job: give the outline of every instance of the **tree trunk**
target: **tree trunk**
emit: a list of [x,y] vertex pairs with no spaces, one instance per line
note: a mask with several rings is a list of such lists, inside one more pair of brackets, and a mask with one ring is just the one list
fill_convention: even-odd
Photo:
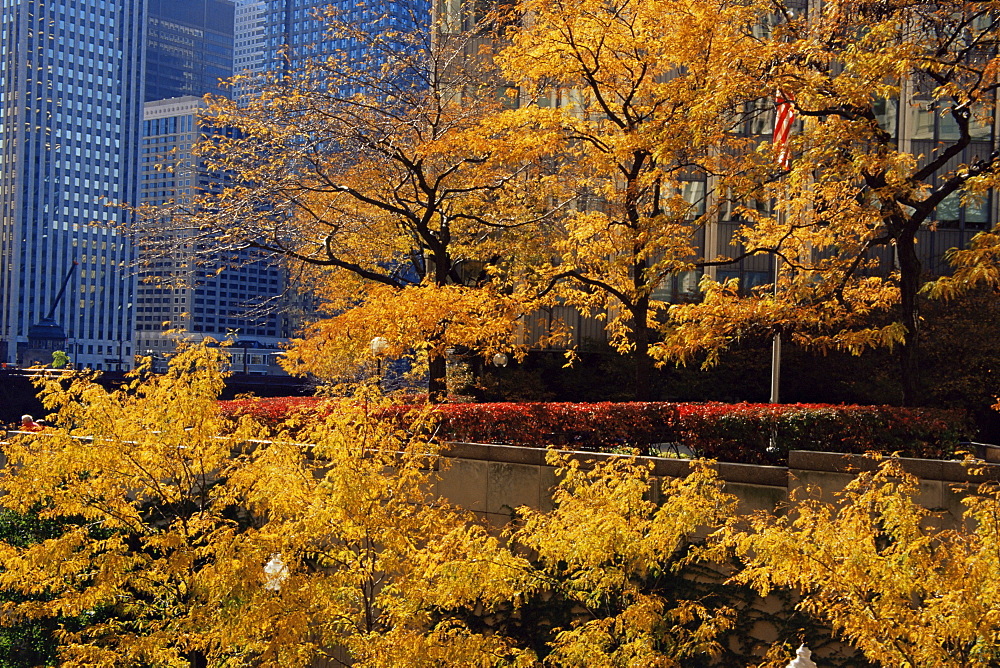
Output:
[[[446,401],[448,395],[447,380],[447,360],[444,352],[435,353],[432,348],[444,338],[447,322],[442,322],[438,325],[442,328],[431,337],[432,350],[428,355],[428,402],[433,403],[441,403]],[[439,287],[448,285],[452,265],[447,249],[447,240],[444,240],[434,251],[434,284]]]
[[638,301],[633,312],[633,322],[635,346],[635,361],[634,396],[636,401],[650,401],[651,391],[650,385],[652,372],[652,361],[649,355],[649,328],[647,320],[648,297],[642,297]]
[[439,403],[444,402],[447,398],[447,361],[444,354],[431,352],[428,357],[428,399],[430,403]]
[[919,374],[919,307],[918,298],[921,264],[917,255],[913,236],[901,235],[897,240],[896,249],[900,274],[900,318],[907,331],[900,352],[900,378],[902,390],[902,404],[906,406],[915,405],[919,398],[920,379]]

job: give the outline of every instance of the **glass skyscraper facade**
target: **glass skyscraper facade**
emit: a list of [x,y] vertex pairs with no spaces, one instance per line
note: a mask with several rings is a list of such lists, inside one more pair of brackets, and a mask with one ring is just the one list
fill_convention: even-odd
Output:
[[142,98],[144,3],[121,0],[0,0],[0,339],[0,359],[7,363],[48,362],[52,359],[27,359],[29,330],[49,315],[66,335],[65,348],[76,365],[107,369],[127,367],[132,357],[133,244],[118,228],[127,212],[114,204],[137,201]]
[[[202,97],[205,93],[232,95],[232,90],[217,87],[218,80],[233,76],[235,19],[246,17],[247,4],[215,0],[150,0],[150,36],[147,48],[146,93],[142,145],[142,203],[153,206],[193,202],[198,195],[220,186],[223,175],[210,173],[194,151],[195,145],[208,130],[201,118],[208,106]],[[244,248],[211,255],[189,243],[184,232],[164,218],[162,228],[150,220],[137,243],[142,261],[136,295],[135,350],[160,360],[172,354],[179,339],[237,339],[272,346],[290,335],[283,316],[274,304],[285,288],[284,271],[272,260]],[[156,67],[157,52],[182,41],[189,49],[167,67]],[[251,10],[249,26],[245,20],[240,25],[262,37],[262,16],[253,19],[253,10],[260,11],[264,6],[258,2]],[[172,250],[143,257],[152,245]],[[154,38],[154,26],[159,26],[159,36]],[[153,91],[165,99],[152,99]]]
[[[158,357],[173,353],[177,338],[249,339],[271,347],[289,335],[281,309],[273,308],[285,289],[284,271],[269,258],[257,256],[250,249],[236,250],[209,259],[185,242],[184,233],[167,223],[161,232],[152,227],[146,230],[152,238],[173,234],[173,256],[159,255],[143,265],[136,297],[136,351]],[[190,202],[197,194],[218,187],[219,174],[210,174],[192,150],[205,130],[200,117],[207,104],[199,97],[183,97],[146,103],[143,144],[143,202],[152,206],[171,201]],[[140,253],[144,241],[139,239]]]
[[147,0],[148,12],[146,51],[145,101],[210,93],[228,95],[229,89],[219,82],[232,76],[234,19],[234,5],[227,0]]
[[[324,0],[267,0],[265,36],[265,49],[264,66],[267,71],[282,71],[298,66],[305,57],[320,55],[328,45],[321,44],[324,32],[323,22],[316,17],[316,11],[330,4]],[[351,5],[356,4],[348,0],[340,4]]]
[[267,19],[265,31],[265,69],[276,72],[297,69],[305,59],[340,52],[373,68],[381,64],[378,55],[368,52],[360,41],[348,38],[328,39],[323,22],[317,13],[330,9],[340,19],[372,34],[397,32],[430,31],[430,4],[428,0],[378,0],[362,2],[355,0],[267,0]]
[[[236,0],[235,5],[233,73],[250,77],[261,74],[265,67],[265,35],[267,20],[267,0]],[[244,104],[254,89],[253,82],[240,82],[233,94]]]

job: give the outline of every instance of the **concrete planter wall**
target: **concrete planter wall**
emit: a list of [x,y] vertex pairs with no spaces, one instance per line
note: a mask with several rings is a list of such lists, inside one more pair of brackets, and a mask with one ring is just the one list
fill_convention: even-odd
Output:
[[[551,490],[556,481],[555,469],[545,462],[546,451],[538,448],[468,443],[451,443],[446,447],[438,481],[438,492],[455,504],[482,516],[494,525],[502,525],[510,519],[514,509],[523,506],[545,510],[551,508]],[[754,465],[720,462],[716,466],[727,490],[738,498],[742,513],[757,510],[773,511],[787,501],[791,490],[808,484],[819,489],[826,498],[842,489],[859,471],[874,470],[877,461],[864,456],[810,451],[790,451],[788,467]],[[985,481],[1000,480],[1000,465],[988,463],[978,465],[975,471],[960,461],[899,459],[904,469],[920,479],[920,502],[931,510],[948,512],[955,520],[960,517],[963,509],[961,498]],[[643,457],[639,459],[652,463],[655,477],[679,477],[688,474],[689,462],[683,459]],[[620,455],[576,451],[571,455],[588,466]],[[653,487],[654,501],[659,488]]]

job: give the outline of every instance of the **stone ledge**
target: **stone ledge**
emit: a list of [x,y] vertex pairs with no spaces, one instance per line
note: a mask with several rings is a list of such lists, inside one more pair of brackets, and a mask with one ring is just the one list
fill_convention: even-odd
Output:
[[[924,480],[971,483],[1000,480],[1000,465],[979,461],[970,464],[957,460],[941,460],[906,458],[895,458],[906,472]],[[843,473],[851,474],[876,470],[880,460],[862,455],[813,451],[790,451],[788,459],[789,469],[798,470]]]
[[442,455],[449,458],[463,458],[494,462],[539,465],[545,465],[546,449],[494,444],[455,442],[447,442],[442,449]]
[[[449,442],[442,452],[444,457],[471,459],[491,462],[546,466],[545,457],[548,449],[531,447],[475,443]],[[786,488],[788,469],[784,467],[722,462],[717,462],[716,468],[721,479],[727,482],[751,484]],[[660,477],[682,477],[690,472],[690,460],[683,459],[645,456],[637,459],[653,464],[653,475]],[[586,467],[592,467],[598,463],[623,456],[619,454],[566,450],[568,455]]]
[[752,484],[764,486],[787,487],[788,483],[788,467],[736,463],[718,462],[716,465],[720,478],[727,482]]
[[[779,487],[787,487],[789,471],[809,471],[854,474],[875,469],[880,461],[863,455],[815,451],[794,450],[789,452],[787,467],[723,462],[716,462],[716,468],[720,478],[727,482]],[[941,460],[906,458],[897,458],[905,471],[924,480],[964,483],[976,483],[1000,480],[1000,464],[980,461],[970,464],[956,460]],[[491,462],[545,466],[546,448],[477,443],[450,442],[444,447],[443,456],[450,458],[461,458]],[[672,458],[643,456],[637,459],[653,464],[653,475],[660,477],[682,477],[690,471],[690,460]],[[565,450],[569,456],[587,468],[620,456],[620,454]]]

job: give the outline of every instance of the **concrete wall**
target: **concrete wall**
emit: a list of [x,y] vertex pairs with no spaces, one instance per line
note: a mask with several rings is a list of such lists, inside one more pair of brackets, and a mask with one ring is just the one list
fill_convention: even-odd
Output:
[[[552,509],[551,492],[556,482],[556,468],[546,463],[546,449],[490,444],[452,443],[447,445],[438,472],[436,491],[456,505],[474,512],[494,526],[502,526],[510,520],[515,509],[522,506],[543,510]],[[738,498],[740,512],[773,511],[788,500],[791,490],[805,485],[817,488],[822,497],[831,499],[860,471],[871,471],[877,466],[877,461],[864,456],[810,451],[790,451],[787,467],[718,462],[715,467],[727,490]],[[984,482],[1000,480],[1000,463],[978,462],[974,468],[960,461],[901,459],[901,466],[920,480],[920,502],[929,509],[946,513],[957,520],[965,509],[960,500]],[[690,471],[690,460],[658,457],[639,457],[652,465],[652,473],[657,478],[683,477]],[[587,467],[622,455],[588,452],[574,452],[570,455]],[[0,470],[6,465],[6,458],[0,448]],[[653,484],[653,501],[658,500],[659,486]],[[5,432],[7,438],[18,432]]]
[[[456,505],[475,512],[495,526],[501,526],[509,520],[515,508],[522,506],[545,510],[552,508],[551,491],[556,481],[555,469],[545,462],[546,450],[536,448],[470,443],[453,443],[447,447],[439,475],[437,491]],[[863,456],[807,451],[791,451],[787,467],[752,465],[720,462],[715,466],[727,490],[738,498],[741,512],[757,510],[773,511],[789,499],[790,490],[809,484],[822,490],[822,496],[830,498],[850,481],[857,472],[875,469],[877,461]],[[1000,479],[1000,464],[984,463],[974,470],[958,461],[898,459],[904,469],[920,479],[920,502],[931,510],[943,511],[958,519],[962,512],[961,498],[983,482]],[[653,465],[653,475],[657,477],[679,477],[689,473],[689,461],[681,459],[641,457]],[[571,455],[587,466],[618,456],[600,453],[578,452]]]

